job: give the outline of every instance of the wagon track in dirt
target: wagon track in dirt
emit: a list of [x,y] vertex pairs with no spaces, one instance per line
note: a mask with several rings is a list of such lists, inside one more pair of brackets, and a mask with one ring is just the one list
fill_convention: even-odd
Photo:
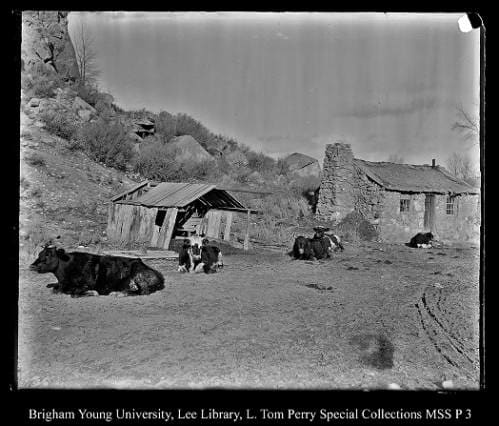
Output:
[[[472,358],[469,354],[474,352],[472,347],[465,345],[457,334],[450,330],[444,313],[449,311],[442,310],[440,306],[444,298],[442,289],[437,289],[436,293],[425,288],[422,292],[420,299],[415,305],[421,326],[426,336],[432,344],[436,351],[445,359],[447,363],[463,371],[469,377],[473,376],[467,369],[474,369],[477,364],[477,360]],[[460,360],[465,360],[469,368],[464,368]],[[442,344],[447,341],[448,345]],[[436,299],[436,301],[431,302],[432,299]]]

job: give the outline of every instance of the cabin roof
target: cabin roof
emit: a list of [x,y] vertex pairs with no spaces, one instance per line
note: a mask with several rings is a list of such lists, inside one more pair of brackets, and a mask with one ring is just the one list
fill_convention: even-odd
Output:
[[388,190],[402,192],[423,192],[440,193],[463,194],[479,194],[479,189],[474,187],[452,175],[443,166],[399,164],[388,162],[372,162],[358,159],[354,159],[354,165],[358,167],[372,180]]

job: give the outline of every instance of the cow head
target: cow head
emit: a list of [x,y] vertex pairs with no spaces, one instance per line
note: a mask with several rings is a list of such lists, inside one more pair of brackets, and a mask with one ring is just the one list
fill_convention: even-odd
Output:
[[57,269],[60,260],[66,260],[69,258],[65,253],[64,249],[58,249],[53,245],[46,245],[43,249],[39,254],[37,259],[30,266],[30,270],[35,271],[39,273],[44,273],[53,272]]
[[295,243],[295,247],[300,255],[303,255],[305,251],[305,248],[307,243],[307,239],[305,237],[301,236],[300,236],[296,238]]
[[425,236],[428,240],[430,242],[434,240],[434,236],[431,232],[427,232],[429,233],[424,234]]

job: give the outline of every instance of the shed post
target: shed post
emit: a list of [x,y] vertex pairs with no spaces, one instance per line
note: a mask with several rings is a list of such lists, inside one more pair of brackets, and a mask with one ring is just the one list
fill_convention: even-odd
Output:
[[230,232],[232,221],[232,217],[233,213],[229,211],[227,211],[226,214],[226,220],[224,232],[224,239],[225,241],[229,241],[230,239]]
[[244,250],[248,250],[249,248],[249,239],[250,221],[250,209],[248,209],[247,212],[247,225],[245,237],[243,247]]

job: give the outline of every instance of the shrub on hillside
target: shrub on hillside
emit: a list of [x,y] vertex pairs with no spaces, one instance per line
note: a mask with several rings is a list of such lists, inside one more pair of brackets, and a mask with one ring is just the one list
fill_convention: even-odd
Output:
[[176,121],[175,117],[171,114],[165,111],[161,111],[159,114],[157,119],[155,123],[155,128],[156,134],[160,135],[161,139],[165,143],[175,136],[176,128]]
[[217,163],[213,160],[205,160],[192,163],[185,163],[181,165],[181,170],[185,181],[196,180],[208,181],[213,183],[223,176],[223,168],[218,167]]
[[63,87],[65,82],[54,72],[48,69],[45,64],[37,64],[21,74],[21,87],[28,99],[33,97],[42,98],[48,98],[54,96],[56,88]]
[[175,130],[175,136],[190,135],[204,147],[206,147],[208,141],[212,135],[210,131],[201,123],[188,115],[183,113],[180,113],[175,116],[175,121],[176,125]]
[[175,161],[174,153],[169,147],[158,140],[151,140],[141,144],[140,152],[136,158],[134,164],[134,171],[149,179],[164,181],[179,179],[179,165]]
[[78,133],[78,139],[81,146],[93,160],[102,162],[109,166],[122,170],[126,170],[127,166],[134,157],[133,144],[130,140],[124,127],[120,122],[109,122],[102,119],[98,121],[84,124]]
[[217,179],[223,173],[213,160],[197,162],[184,162],[180,163],[175,160],[178,148],[173,148],[158,140],[152,139],[141,144],[140,152],[135,160],[134,166],[134,170],[146,178],[163,181],[185,181],[210,180]]
[[78,129],[78,126],[68,112],[61,108],[56,108],[58,109],[44,111],[44,112],[40,114],[40,119],[44,124],[45,128],[49,133],[54,134],[60,137],[69,141],[75,136]]
[[259,153],[249,150],[246,154],[248,161],[248,165],[251,169],[260,173],[271,173],[275,171],[276,163],[274,159],[266,155],[261,152]]
[[99,98],[99,92],[97,88],[93,86],[79,83],[79,84],[72,88],[76,91],[78,96],[94,108]]
[[99,98],[95,104],[95,108],[99,116],[105,119],[110,119],[114,114],[114,110],[111,104],[110,104]]
[[280,158],[276,161],[276,165],[275,170],[277,175],[281,175],[286,176],[288,175],[290,171],[288,163],[286,162],[284,158]]

